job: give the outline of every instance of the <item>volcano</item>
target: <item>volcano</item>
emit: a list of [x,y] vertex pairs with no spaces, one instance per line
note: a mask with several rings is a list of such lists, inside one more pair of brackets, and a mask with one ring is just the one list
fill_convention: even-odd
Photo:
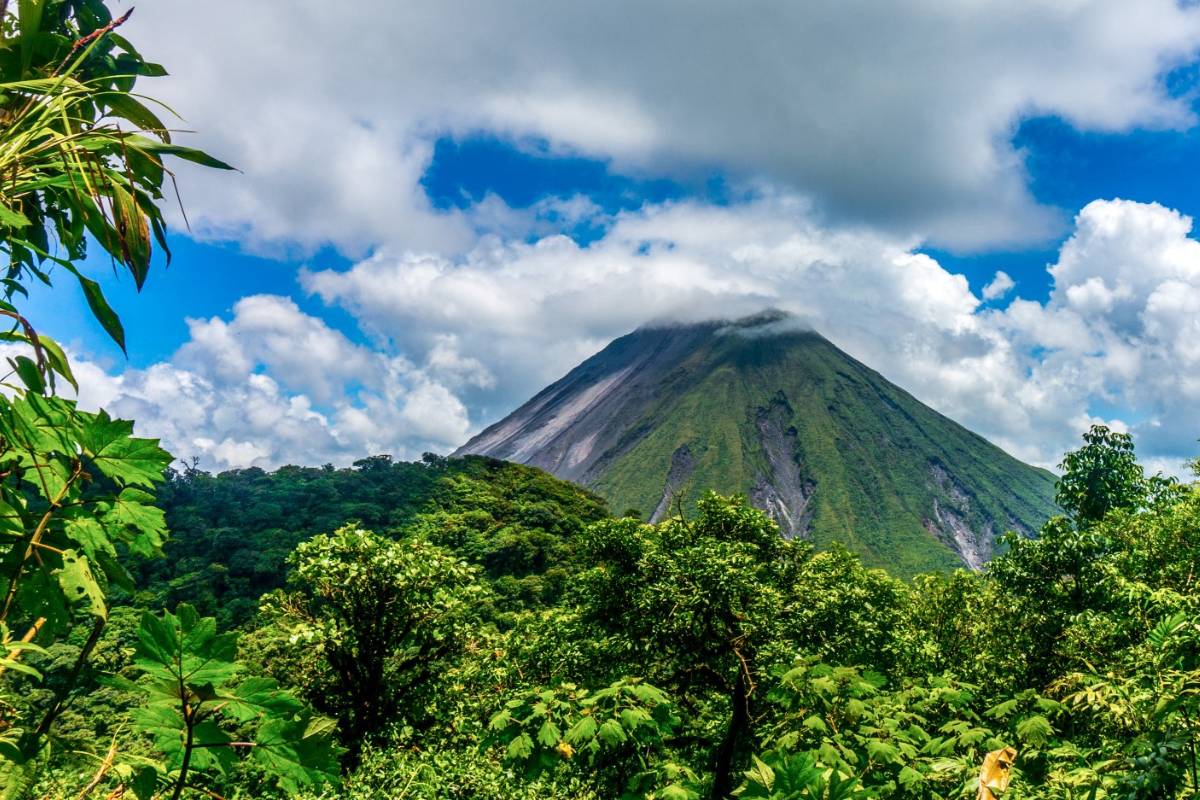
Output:
[[480,454],[534,466],[585,486],[607,498],[613,510],[653,520],[689,511],[702,490],[743,494],[777,521],[784,537],[804,537],[820,549],[838,541],[859,554],[865,563],[903,577],[934,569],[979,568],[996,552],[998,535],[1009,529],[1029,537],[1055,512],[1053,474],[1025,464],[926,405],[811,330],[805,330],[781,313],[770,312],[743,320],[645,327],[618,339],[452,454]]

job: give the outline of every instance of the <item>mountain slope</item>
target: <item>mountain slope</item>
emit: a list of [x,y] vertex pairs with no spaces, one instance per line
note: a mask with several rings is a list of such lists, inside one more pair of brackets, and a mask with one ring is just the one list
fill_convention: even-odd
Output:
[[864,562],[905,576],[924,570],[980,565],[992,555],[996,535],[1010,528],[1029,535],[1054,513],[1052,474],[1026,465],[923,404],[814,332],[799,330],[775,313],[741,321],[640,329],[617,340],[461,448],[455,455],[477,453],[533,465],[587,486],[607,498],[615,512],[633,506],[654,519],[690,504],[701,489],[748,493],[753,504],[773,514],[785,536],[805,536],[822,548],[837,539],[862,555]]

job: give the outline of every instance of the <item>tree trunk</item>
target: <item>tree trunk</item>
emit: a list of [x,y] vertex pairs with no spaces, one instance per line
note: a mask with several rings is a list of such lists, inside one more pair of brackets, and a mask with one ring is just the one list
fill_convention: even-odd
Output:
[[716,753],[713,766],[714,778],[712,800],[724,800],[729,797],[735,787],[735,764],[749,728],[749,719],[747,711],[747,684],[744,670],[739,669],[733,692],[730,697],[732,709],[730,723],[725,737]]

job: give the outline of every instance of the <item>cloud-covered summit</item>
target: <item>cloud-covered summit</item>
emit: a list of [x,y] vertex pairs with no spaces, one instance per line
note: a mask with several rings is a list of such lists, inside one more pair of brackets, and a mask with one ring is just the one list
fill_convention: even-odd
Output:
[[[1174,470],[1200,431],[1198,252],[1188,215],[1157,204],[1045,191],[1034,168],[1047,159],[1026,121],[1041,117],[1081,135],[1156,130],[1192,138],[1200,6],[1171,0],[908,0],[868,4],[859,0],[552,3],[545,0],[416,2],[280,0],[176,0],[141,7],[126,32],[149,58],[167,63],[172,78],[139,86],[184,112],[202,147],[242,169],[233,175],[180,167],[183,199],[198,235],[287,259],[336,250],[349,260],[335,269],[310,265],[192,310],[187,339],[163,363],[113,374],[82,357],[86,400],[133,418],[182,456],[200,455],[208,468],[347,461],[378,451],[404,457],[451,449],[618,336],[651,320],[735,318],[772,306],[792,313],[929,404],[991,438],[1021,458],[1051,467],[1092,421],[1133,428],[1143,453]],[[475,141],[569,170],[576,161],[607,181],[530,184],[521,203],[484,178],[456,196],[454,180],[433,191],[437,155]],[[1032,245],[1046,254],[987,266],[988,249]],[[953,266],[964,252],[977,258],[968,278]],[[1044,197],[1071,197],[1072,209],[1049,208]],[[1069,164],[1054,179],[1072,182]]]
[[358,345],[283,297],[257,296],[238,302],[230,317],[191,321],[191,338],[168,364],[88,380],[91,401],[131,417],[181,455],[199,454],[211,468],[348,461],[376,451],[411,459],[425,450],[449,451],[616,338],[650,320],[735,319],[770,307],[784,310],[931,405],[1030,462],[1051,467],[1092,421],[1136,429],[1155,467],[1177,472],[1200,430],[1200,322],[1200,242],[1191,237],[1191,219],[1158,205],[1098,200],[1082,210],[1051,271],[1055,288],[1046,303],[1021,298],[1021,286],[998,276],[980,298],[962,277],[912,249],[914,243],[857,227],[832,227],[816,219],[800,200],[777,195],[730,209],[687,201],[619,213],[605,237],[585,247],[560,234],[531,242],[486,239],[463,257],[379,253],[345,271],[318,270],[301,276],[305,289],[352,314],[372,340]]

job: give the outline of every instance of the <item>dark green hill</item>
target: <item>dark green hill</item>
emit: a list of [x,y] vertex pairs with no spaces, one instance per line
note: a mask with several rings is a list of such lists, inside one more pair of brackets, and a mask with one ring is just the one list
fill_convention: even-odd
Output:
[[563,590],[573,539],[586,525],[609,516],[602,498],[535,468],[477,456],[454,460],[427,454],[420,462],[393,462],[389,456],[374,456],[356,462],[352,468],[285,466],[271,473],[254,467],[212,475],[194,469],[172,474],[158,494],[158,505],[164,509],[171,536],[164,548],[167,558],[141,561],[137,566],[140,604],[171,609],[185,601],[229,627],[240,625],[256,614],[260,595],[285,585],[287,557],[299,543],[355,520],[381,534],[417,531],[483,568],[497,590],[500,611],[557,600]]
[[820,548],[838,539],[862,555],[864,562],[905,577],[924,570],[982,565],[993,553],[996,537],[1008,528],[1029,535],[1054,513],[1054,476],[1023,463],[912,397],[814,332],[803,330],[778,314],[738,322],[644,328],[619,339],[463,447],[458,453],[479,453],[542,467],[555,475],[577,481],[606,497],[615,512],[632,506],[656,520],[679,500],[688,509],[701,489],[744,493],[775,517],[786,536],[806,536]]

